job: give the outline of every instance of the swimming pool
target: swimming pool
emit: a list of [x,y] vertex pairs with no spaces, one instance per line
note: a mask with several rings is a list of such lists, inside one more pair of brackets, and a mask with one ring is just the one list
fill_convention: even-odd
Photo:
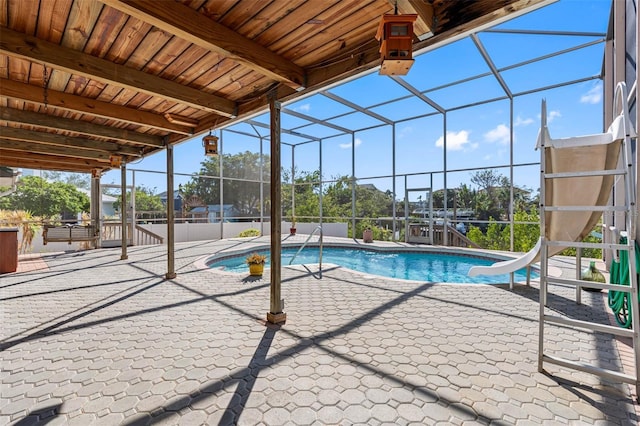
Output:
[[[438,252],[416,251],[384,251],[338,247],[323,247],[323,264],[331,263],[339,265],[352,270],[386,277],[420,281],[462,283],[496,284],[509,282],[509,275],[468,277],[468,271],[472,266],[485,265],[490,265],[502,259],[491,259],[459,254],[451,254]],[[219,268],[225,271],[239,273],[248,273],[248,268],[244,261],[246,254],[216,259],[212,258],[207,261],[209,268]],[[293,264],[318,264],[318,247],[307,247],[298,254]],[[299,248],[282,248],[282,265],[286,266]],[[524,281],[526,277],[526,270],[522,269],[516,272],[514,281]],[[258,250],[259,253],[269,256],[269,250]],[[537,276],[532,270],[532,278]],[[269,267],[269,261],[264,267]]]

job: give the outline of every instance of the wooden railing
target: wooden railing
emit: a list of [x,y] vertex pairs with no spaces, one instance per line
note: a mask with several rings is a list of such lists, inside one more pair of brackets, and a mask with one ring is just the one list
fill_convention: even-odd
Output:
[[[148,230],[136,224],[134,228],[131,222],[127,223],[128,245],[148,245],[163,244],[163,237]],[[122,226],[121,222],[103,222],[101,233],[102,245],[104,247],[117,247],[122,245]]]
[[[481,248],[479,245],[469,239],[464,235],[454,228],[450,226],[447,226],[448,230],[447,241],[447,246],[460,247],[466,247]],[[434,245],[444,245],[444,225],[434,225]]]
[[[101,241],[102,247],[120,247],[122,244],[122,223],[118,221],[106,221],[102,223],[101,232]],[[133,241],[131,237],[133,233],[132,230],[132,224],[128,222],[127,227],[127,232],[128,238],[127,245],[132,245]]]
[[148,230],[136,224],[134,229],[136,230],[135,237],[136,245],[148,245],[163,244],[163,237]]
[[[465,247],[482,248],[453,227],[447,225],[447,246],[458,247]],[[430,243],[429,236],[429,228],[428,224],[409,224],[409,232],[407,241],[411,243],[421,243],[426,244]],[[444,225],[436,225],[433,226],[433,245],[444,245]]]

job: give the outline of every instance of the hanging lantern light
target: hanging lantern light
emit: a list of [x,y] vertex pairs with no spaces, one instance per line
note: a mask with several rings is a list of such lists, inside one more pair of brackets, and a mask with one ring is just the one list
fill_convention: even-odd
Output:
[[116,155],[111,155],[110,158],[110,166],[116,168],[117,168],[121,167],[122,161],[122,156]]
[[414,62],[412,58],[413,28],[413,23],[417,18],[417,14],[386,14],[382,16],[376,35],[376,39],[380,42],[381,66],[379,75],[406,75]]
[[203,137],[202,141],[206,156],[218,156],[218,142],[219,138],[217,136],[210,134],[204,137]]

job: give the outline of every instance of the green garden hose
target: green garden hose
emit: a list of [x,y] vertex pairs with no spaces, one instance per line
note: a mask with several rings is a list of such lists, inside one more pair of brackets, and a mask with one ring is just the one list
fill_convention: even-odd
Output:
[[[632,317],[629,302],[630,293],[610,290],[608,294],[608,305],[612,310],[618,324],[622,327],[627,328],[631,328]],[[619,259],[612,261],[610,273],[610,281],[612,284],[629,285],[629,252],[626,250],[619,250]],[[636,263],[636,271],[640,271],[640,249],[637,242],[635,243]],[[622,237],[619,243],[624,244],[628,243],[626,237]],[[638,301],[640,304],[640,291]]]

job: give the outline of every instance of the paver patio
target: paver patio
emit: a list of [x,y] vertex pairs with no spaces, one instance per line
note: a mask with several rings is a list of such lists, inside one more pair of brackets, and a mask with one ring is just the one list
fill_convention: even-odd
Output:
[[[241,425],[414,424],[638,424],[630,386],[550,365],[548,374],[537,373],[538,329],[538,282],[509,291],[505,286],[463,285],[403,281],[361,274],[326,264],[320,280],[315,270],[299,267],[282,269],[282,290],[288,322],[280,327],[264,323],[269,306],[269,273],[261,279],[199,268],[195,261],[216,252],[247,246],[247,238],[176,244],[176,279],[166,281],[166,248],[161,246],[130,247],[128,260],[120,261],[120,248],[43,255],[47,267],[0,276],[1,364],[0,424],[130,425],[137,424],[237,424]],[[547,346],[565,357],[596,361],[602,367],[618,370],[622,359],[614,338],[600,333],[594,334],[557,327],[548,329]],[[553,310],[575,318],[608,321],[603,293],[584,293],[579,307],[572,289],[553,285],[548,299]],[[561,258],[554,262],[560,272],[573,273],[573,265]],[[250,243],[268,244],[267,237]]]

